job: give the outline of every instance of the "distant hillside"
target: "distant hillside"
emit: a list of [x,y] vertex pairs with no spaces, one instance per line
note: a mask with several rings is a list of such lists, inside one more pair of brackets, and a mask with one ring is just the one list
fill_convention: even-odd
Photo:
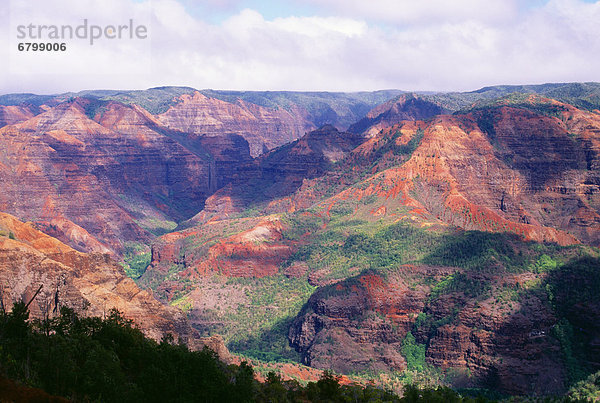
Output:
[[451,111],[455,111],[469,107],[473,104],[478,102],[487,101],[514,93],[529,94],[536,94],[568,103],[585,110],[592,110],[600,108],[600,83],[592,82],[590,83],[565,83],[530,85],[506,85],[485,87],[475,91],[459,93],[455,92],[431,94],[423,94],[425,98],[437,103],[441,106]]
[[[306,118],[313,123],[316,128],[326,124],[332,124],[339,128],[344,129],[364,116],[372,108],[403,92],[399,90],[385,90],[370,92],[345,93],[341,92],[303,92],[281,91],[223,91],[206,89],[198,91],[208,97],[222,100],[231,103],[235,103],[240,100],[268,108],[282,108],[289,111],[294,107],[305,109]],[[87,90],[74,93],[67,93],[52,95],[18,94],[0,95],[0,105],[16,105],[29,104],[39,106],[43,104],[56,104],[77,97],[83,97],[101,100],[113,100],[128,104],[137,104],[153,114],[165,113],[169,108],[178,102],[178,98],[185,94],[190,95],[199,90],[188,87],[157,87],[145,90]]]

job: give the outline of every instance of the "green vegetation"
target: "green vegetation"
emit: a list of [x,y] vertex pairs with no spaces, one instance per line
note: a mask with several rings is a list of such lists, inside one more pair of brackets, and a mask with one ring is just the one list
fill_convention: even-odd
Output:
[[142,107],[152,114],[158,114],[166,112],[169,108],[171,106],[177,103],[176,99],[185,94],[193,94],[194,89],[187,87],[159,87],[146,90],[120,92],[102,97],[105,100],[113,100],[121,102],[125,104],[134,104]]
[[340,378],[326,370],[317,382],[309,382],[305,388],[295,381],[284,381],[274,372],[268,373],[265,384],[254,380],[254,369],[244,361],[239,365],[224,365],[211,350],[191,351],[183,344],[175,344],[169,334],[159,343],[147,338],[116,310],[111,311],[106,319],[94,317],[80,318],[72,309],[63,307],[58,317],[41,321],[30,321],[26,305],[20,301],[14,305],[11,312],[0,311],[0,374],[29,386],[41,388],[51,394],[66,397],[74,401],[130,402],[240,402],[349,401],[362,402],[377,401],[396,402],[401,400],[395,394],[370,386],[340,385]]
[[396,131],[393,135],[384,137],[383,142],[377,149],[375,154],[372,158],[377,161],[390,151],[392,151],[394,155],[401,156],[405,155],[410,156],[420,144],[424,135],[423,129],[418,129],[416,133],[406,144],[400,145],[396,144],[397,139],[402,136],[401,130]]
[[133,279],[138,279],[145,271],[151,261],[151,256],[150,252],[145,252],[140,254],[134,255],[126,255],[124,269],[127,276]]
[[300,361],[298,353],[290,347],[287,338],[287,333],[291,322],[316,288],[308,284],[305,279],[289,278],[282,275],[254,279],[232,278],[228,280],[229,284],[243,284],[248,303],[238,305],[237,310],[224,313],[223,319],[225,323],[222,331],[231,350],[252,358],[273,362]]
[[192,401],[198,399],[216,401],[228,398],[234,394],[242,401],[251,395],[248,386],[235,377],[243,368],[229,368],[219,362],[212,351],[191,352],[183,345],[174,345],[165,337],[160,344],[148,339],[117,312],[113,310],[106,319],[94,318],[79,318],[71,308],[62,307],[59,317],[42,321],[28,321],[29,313],[24,303],[16,303],[10,313],[0,312],[0,370],[8,377],[32,386],[39,387],[52,394],[65,396],[77,401],[95,400],[112,402],[131,401]]
[[407,144],[399,146],[395,153],[399,154],[403,154],[412,155],[412,154],[420,144],[423,138],[424,134],[424,129],[418,128],[414,136]]
[[543,253],[531,266],[530,264],[529,271],[536,273],[545,273],[553,270],[557,268],[559,264],[558,261]]
[[193,307],[193,303],[190,299],[189,296],[183,296],[181,297],[176,299],[171,302],[170,305],[175,306],[180,309],[184,312],[189,312]]
[[438,298],[442,295],[458,291],[463,292],[464,295],[471,298],[476,298],[486,293],[490,287],[485,279],[473,278],[467,274],[458,272],[449,275],[445,278],[433,286],[430,294],[429,301],[432,301]]
[[[342,279],[358,272],[349,270],[358,268],[358,271],[369,269],[384,271],[408,263],[419,263],[437,266],[452,266],[477,271],[486,271],[498,266],[509,272],[520,273],[531,269],[530,264],[538,271],[545,270],[557,264],[566,249],[553,245],[542,245],[536,250],[533,243],[524,243],[518,235],[507,233],[493,233],[478,231],[438,231],[420,228],[400,222],[389,225],[382,221],[370,222],[348,218],[343,206],[339,212],[332,208],[329,223],[325,229],[318,231],[323,219],[315,216],[296,216],[288,221],[293,225],[284,235],[290,239],[298,239],[304,234],[309,233],[313,235],[284,265],[289,266],[295,261],[305,261],[312,271],[326,268],[327,278]],[[473,283],[463,285],[465,289],[477,290],[484,286]],[[452,289],[456,290],[456,285],[468,279],[458,276],[453,281]]]
[[597,302],[600,294],[600,259],[595,256],[584,256],[560,266],[554,269],[549,275],[547,289],[551,296],[551,300],[556,310],[562,315],[568,315],[570,307]]
[[8,237],[9,239],[14,240],[16,239],[15,235],[12,231],[8,230],[0,230],[0,236]]
[[519,236],[511,233],[494,233],[478,231],[462,231],[458,233],[440,237],[435,249],[422,261],[426,264],[451,266],[469,269],[485,268],[495,263],[499,263],[510,272],[523,272],[527,267],[528,257],[518,253],[518,245],[522,242]]
[[306,214],[297,214],[286,217],[283,222],[288,228],[283,235],[287,240],[300,240],[306,238],[306,234],[313,234],[321,228],[323,224],[323,219],[315,214],[308,213]]
[[421,388],[411,385],[407,385],[404,389],[403,397],[400,401],[409,403],[418,402],[443,403],[455,403],[464,402],[483,403],[491,401],[481,395],[477,396],[478,397],[463,396],[450,388],[442,386],[435,388]]
[[[397,90],[347,93],[321,92],[259,91],[230,91],[202,90],[203,95],[234,103],[239,98],[269,108],[281,108],[289,110],[296,105],[308,111],[317,126],[327,123],[332,123],[347,126],[357,121],[374,107],[403,93]],[[537,94],[569,103],[585,110],[600,109],[600,83],[567,83],[532,85],[505,85],[486,87],[470,92],[429,93],[419,94],[420,98],[432,102],[449,111],[457,111],[468,107],[474,103],[488,101],[514,93]],[[0,105],[20,105],[25,104],[38,106],[77,97],[84,97],[138,104],[152,113],[163,113],[174,103],[174,99],[184,94],[191,94],[196,90],[188,87],[159,87],[146,90],[136,91],[102,90],[88,90],[75,93],[67,93],[59,95],[12,94],[0,95]],[[337,113],[337,119],[331,122],[332,112]]]
[[567,111],[566,107],[552,103],[538,96],[534,96],[533,103],[530,99],[533,94],[523,93],[512,93],[505,96],[491,100],[492,101],[483,102],[468,110],[469,112],[478,111],[486,111],[489,113],[496,114],[495,108],[498,108],[504,106],[528,110],[537,114],[552,117],[561,118],[563,112]]
[[476,91],[459,93],[447,93],[429,94],[423,95],[423,99],[436,103],[446,109],[453,111],[458,111],[468,108],[475,103],[484,104],[498,98],[509,96],[511,94],[536,94],[568,103],[584,110],[590,111],[600,108],[600,83],[559,83],[557,84],[525,85],[509,85],[486,87]]
[[151,261],[151,252],[149,251],[149,247],[140,243],[132,242],[126,242],[123,261],[123,267],[127,276],[135,280],[139,279],[143,275]]
[[84,112],[88,118],[93,120],[97,114],[102,115],[107,109],[106,104],[107,106],[108,102],[99,100],[95,98],[88,98],[88,102],[84,107]]
[[540,285],[546,292],[549,300],[559,319],[557,324],[552,328],[552,334],[560,343],[564,361],[570,385],[583,380],[595,369],[590,364],[588,358],[595,353],[590,348],[594,333],[593,329],[598,325],[589,321],[590,315],[586,315],[587,312],[592,312],[597,304],[600,293],[600,259],[588,256],[554,268],[550,273],[545,286]]
[[[326,269],[326,279],[342,279],[358,273],[354,269],[364,270],[369,269],[375,269],[379,270],[392,268],[402,264],[417,261],[425,257],[430,249],[435,245],[438,234],[419,229],[407,224],[399,223],[386,226],[383,222],[371,222],[359,220],[348,220],[343,218],[345,214],[337,214],[337,210],[331,209],[331,219],[326,229],[315,234],[309,242],[301,247],[285,264],[289,265],[294,261],[305,261],[312,270]],[[290,233],[302,232],[291,228]]]
[[[297,352],[289,346],[287,336],[290,323],[316,289],[307,282],[306,278],[288,278],[284,275],[269,276],[261,278],[232,278],[216,275],[212,278],[205,280],[201,287],[204,291],[206,299],[217,302],[208,306],[194,305],[194,315],[202,324],[199,328],[203,335],[221,334],[231,351],[251,358],[271,362],[299,362],[300,358]],[[185,295],[174,300],[172,304],[187,310],[192,309],[191,302]]]
[[600,372],[597,372],[590,375],[585,379],[578,382],[572,387],[567,394],[568,397],[574,400],[583,401],[591,401],[595,402],[600,401]]
[[[326,370],[317,382],[309,382],[305,387],[296,381],[285,381],[275,372],[268,373],[264,384],[254,380],[254,369],[244,361],[239,365],[225,365],[209,350],[191,352],[182,344],[175,344],[169,335],[159,343],[148,339],[117,311],[111,311],[106,318],[80,318],[72,309],[63,307],[58,317],[41,321],[29,321],[29,313],[24,303],[16,303],[10,312],[0,311],[0,374],[30,386],[42,388],[49,393],[66,397],[75,401],[101,401],[112,402],[143,401],[200,401],[219,402],[223,401],[290,402],[296,401],[333,402],[389,402],[485,402],[492,401],[480,394],[485,390],[465,390],[460,392],[441,386],[434,388],[405,385],[402,398],[369,384],[365,386],[340,384],[340,378]],[[567,397],[554,401],[585,400],[597,400],[600,388],[600,373],[596,373],[573,385]],[[417,342],[410,332],[403,343],[402,352],[410,369],[417,372],[425,369],[425,346]],[[512,398],[508,401],[527,401],[520,399]]]
[[425,359],[426,345],[417,343],[414,336],[409,331],[403,341],[401,351],[406,360],[407,366],[408,371],[424,371],[426,364]]
[[49,95],[37,95],[29,93],[23,94],[10,94],[0,95],[0,105],[32,105],[38,107],[50,101],[56,97]]
[[[164,219],[160,219],[152,217],[144,217],[144,218],[137,220],[136,223],[149,232],[156,236],[160,236],[170,232],[174,230],[177,226],[176,222]],[[166,199],[167,203],[172,202]]]
[[486,110],[482,110],[481,113],[477,114],[477,124],[482,131],[487,134],[491,142],[494,147],[498,148],[498,142],[496,137],[496,133],[495,126],[501,118],[499,111],[495,109],[488,109]]
[[562,318],[552,329],[552,334],[560,343],[569,382],[570,383],[581,380],[586,374],[581,361],[584,358],[576,351],[574,330],[568,319]]
[[230,350],[249,358],[260,360],[264,362],[276,363],[289,362],[297,363],[301,361],[301,355],[290,347],[287,335],[291,324],[295,317],[291,315],[281,319],[277,319],[274,323],[267,326],[256,334],[249,334],[245,337],[231,342],[228,346]]

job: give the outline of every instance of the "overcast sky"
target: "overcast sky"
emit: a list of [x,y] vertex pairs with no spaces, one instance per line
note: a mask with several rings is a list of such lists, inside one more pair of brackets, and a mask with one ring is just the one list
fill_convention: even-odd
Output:
[[[0,93],[19,92],[54,93],[87,89],[141,89],[165,85],[183,85],[198,88],[253,90],[308,90],[351,91],[385,89],[424,90],[473,90],[487,85],[585,81],[600,81],[600,1],[566,0],[201,0],[1,0],[0,15],[3,21],[0,38]],[[85,18],[89,24],[103,27],[130,24],[147,27],[147,38],[99,39],[91,46],[88,39],[54,39],[50,41],[67,43],[65,52],[20,52],[17,48],[20,42],[41,42],[37,39],[17,38],[19,25],[81,26]]]

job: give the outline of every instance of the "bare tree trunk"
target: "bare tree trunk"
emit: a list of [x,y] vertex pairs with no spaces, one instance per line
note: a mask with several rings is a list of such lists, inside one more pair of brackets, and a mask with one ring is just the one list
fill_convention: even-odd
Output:
[[43,288],[43,284],[40,284],[40,286],[36,292],[26,305],[25,308],[25,309],[29,309],[28,308],[33,301],[37,296],[42,289]]
[[0,313],[5,314],[6,311],[3,299],[4,291],[4,286],[2,285],[0,285]]

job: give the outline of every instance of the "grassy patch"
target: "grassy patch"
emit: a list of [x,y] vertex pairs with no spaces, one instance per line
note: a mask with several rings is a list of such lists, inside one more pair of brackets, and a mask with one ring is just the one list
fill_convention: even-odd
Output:
[[275,320],[271,327],[264,330],[257,334],[251,334],[244,338],[233,341],[229,344],[229,348],[233,351],[240,353],[247,357],[260,360],[266,362],[300,362],[301,359],[300,354],[290,347],[287,337],[289,327],[296,316],[291,315]]
[[139,279],[143,275],[151,261],[151,253],[148,246],[137,242],[126,242],[123,263],[124,270],[127,276],[135,280]]
[[174,306],[180,309],[184,312],[189,312],[193,307],[193,303],[189,297],[190,296],[183,296],[181,297],[176,299],[171,302],[170,305]]
[[234,352],[243,354],[250,357],[267,361],[283,362],[288,361],[299,361],[299,355],[288,346],[287,335],[289,325],[316,288],[308,284],[307,279],[289,278],[282,275],[262,278],[227,278],[227,286],[241,286],[244,290],[246,302],[237,305],[233,308],[227,308],[211,310],[205,318],[210,321],[215,321],[221,324],[216,331],[222,334],[230,349]]
[[160,236],[173,231],[177,227],[177,223],[173,221],[151,217],[145,217],[135,222],[139,225],[144,229],[156,236]]

